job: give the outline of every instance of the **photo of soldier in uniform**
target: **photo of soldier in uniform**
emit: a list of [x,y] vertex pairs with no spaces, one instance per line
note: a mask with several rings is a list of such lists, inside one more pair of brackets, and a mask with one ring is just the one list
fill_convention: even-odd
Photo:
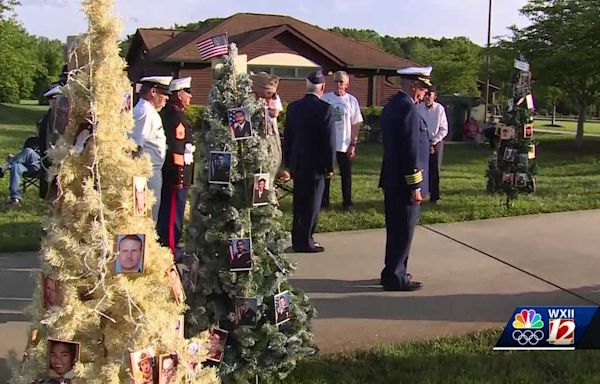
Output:
[[73,379],[75,376],[73,369],[76,363],[79,359],[80,349],[80,344],[76,342],[51,339],[48,339],[48,377],[59,377],[67,379]]
[[516,157],[517,152],[516,148],[514,148],[506,147],[505,150],[503,158],[504,161],[509,162],[514,162]]
[[148,196],[147,187],[147,180],[145,177],[133,176],[133,198],[134,204],[133,204],[135,216],[145,216],[147,213],[147,194]]
[[247,271],[251,270],[252,266],[251,247],[251,243],[249,238],[234,238],[230,240],[229,253],[230,271]]
[[231,180],[230,174],[231,168],[231,153],[229,152],[212,151],[210,154],[209,177],[209,183],[220,184],[229,184]]
[[235,302],[235,324],[240,327],[244,327],[255,328],[257,323],[257,298],[236,298],[234,304]]
[[221,329],[217,328],[213,328],[209,330],[208,343],[207,347],[209,351],[207,357],[207,361],[217,362],[221,362],[223,358],[224,350],[228,335],[228,331]]
[[135,384],[154,384],[154,370],[155,362],[154,364],[155,354],[152,348],[148,348],[140,351],[130,353],[131,371],[133,378]]
[[290,292],[286,291],[274,296],[275,316],[275,324],[278,325],[286,322],[290,320],[290,300],[289,293]]
[[118,235],[116,241],[116,259],[114,265],[114,273],[124,273],[128,274],[141,273],[143,272],[144,262],[145,234],[129,234],[127,235]]
[[269,201],[269,192],[270,184],[269,186],[270,178],[270,174],[266,173],[260,173],[254,175],[253,192],[253,206],[267,205]]
[[251,124],[248,111],[244,108],[234,108],[228,110],[228,117],[229,127],[231,128],[233,139],[236,140],[246,139],[252,136],[252,131]]

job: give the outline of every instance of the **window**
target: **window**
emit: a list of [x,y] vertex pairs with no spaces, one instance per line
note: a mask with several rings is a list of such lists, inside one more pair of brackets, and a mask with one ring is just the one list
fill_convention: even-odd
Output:
[[263,72],[269,73],[280,77],[281,78],[302,79],[306,77],[317,68],[307,67],[283,66],[275,66],[253,65],[248,65],[248,71],[256,73]]

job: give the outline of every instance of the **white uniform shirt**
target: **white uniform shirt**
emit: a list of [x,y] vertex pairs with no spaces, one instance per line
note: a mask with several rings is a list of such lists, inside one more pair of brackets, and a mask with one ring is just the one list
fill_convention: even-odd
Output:
[[346,152],[351,142],[351,126],[363,122],[363,119],[358,101],[353,95],[346,93],[342,96],[338,96],[333,92],[329,92],[323,95],[322,99],[332,105],[334,110],[335,131],[336,141],[336,152]]
[[420,114],[426,123],[431,143],[435,145],[436,144],[444,139],[448,133],[448,124],[444,106],[436,102],[434,102],[431,108],[427,107],[426,103],[422,102],[417,107]]
[[149,153],[152,162],[153,168],[162,168],[165,160],[167,146],[166,142],[166,138],[161,117],[153,105],[141,97],[133,110],[134,125],[131,137],[138,146],[143,148],[144,153]]

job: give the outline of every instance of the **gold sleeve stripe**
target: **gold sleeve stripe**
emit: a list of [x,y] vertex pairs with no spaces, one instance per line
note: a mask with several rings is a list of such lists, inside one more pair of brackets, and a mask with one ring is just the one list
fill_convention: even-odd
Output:
[[408,185],[412,185],[417,184],[423,181],[423,178],[422,171],[420,170],[411,175],[406,175],[404,176],[405,180]]

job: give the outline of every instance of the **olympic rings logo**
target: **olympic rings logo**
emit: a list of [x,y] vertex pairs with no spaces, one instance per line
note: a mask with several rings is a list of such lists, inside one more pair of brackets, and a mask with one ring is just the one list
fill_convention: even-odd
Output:
[[544,339],[544,335],[543,331],[539,330],[534,330],[536,331],[530,330],[514,330],[511,337],[521,345],[524,346],[528,344],[531,345],[535,345]]

